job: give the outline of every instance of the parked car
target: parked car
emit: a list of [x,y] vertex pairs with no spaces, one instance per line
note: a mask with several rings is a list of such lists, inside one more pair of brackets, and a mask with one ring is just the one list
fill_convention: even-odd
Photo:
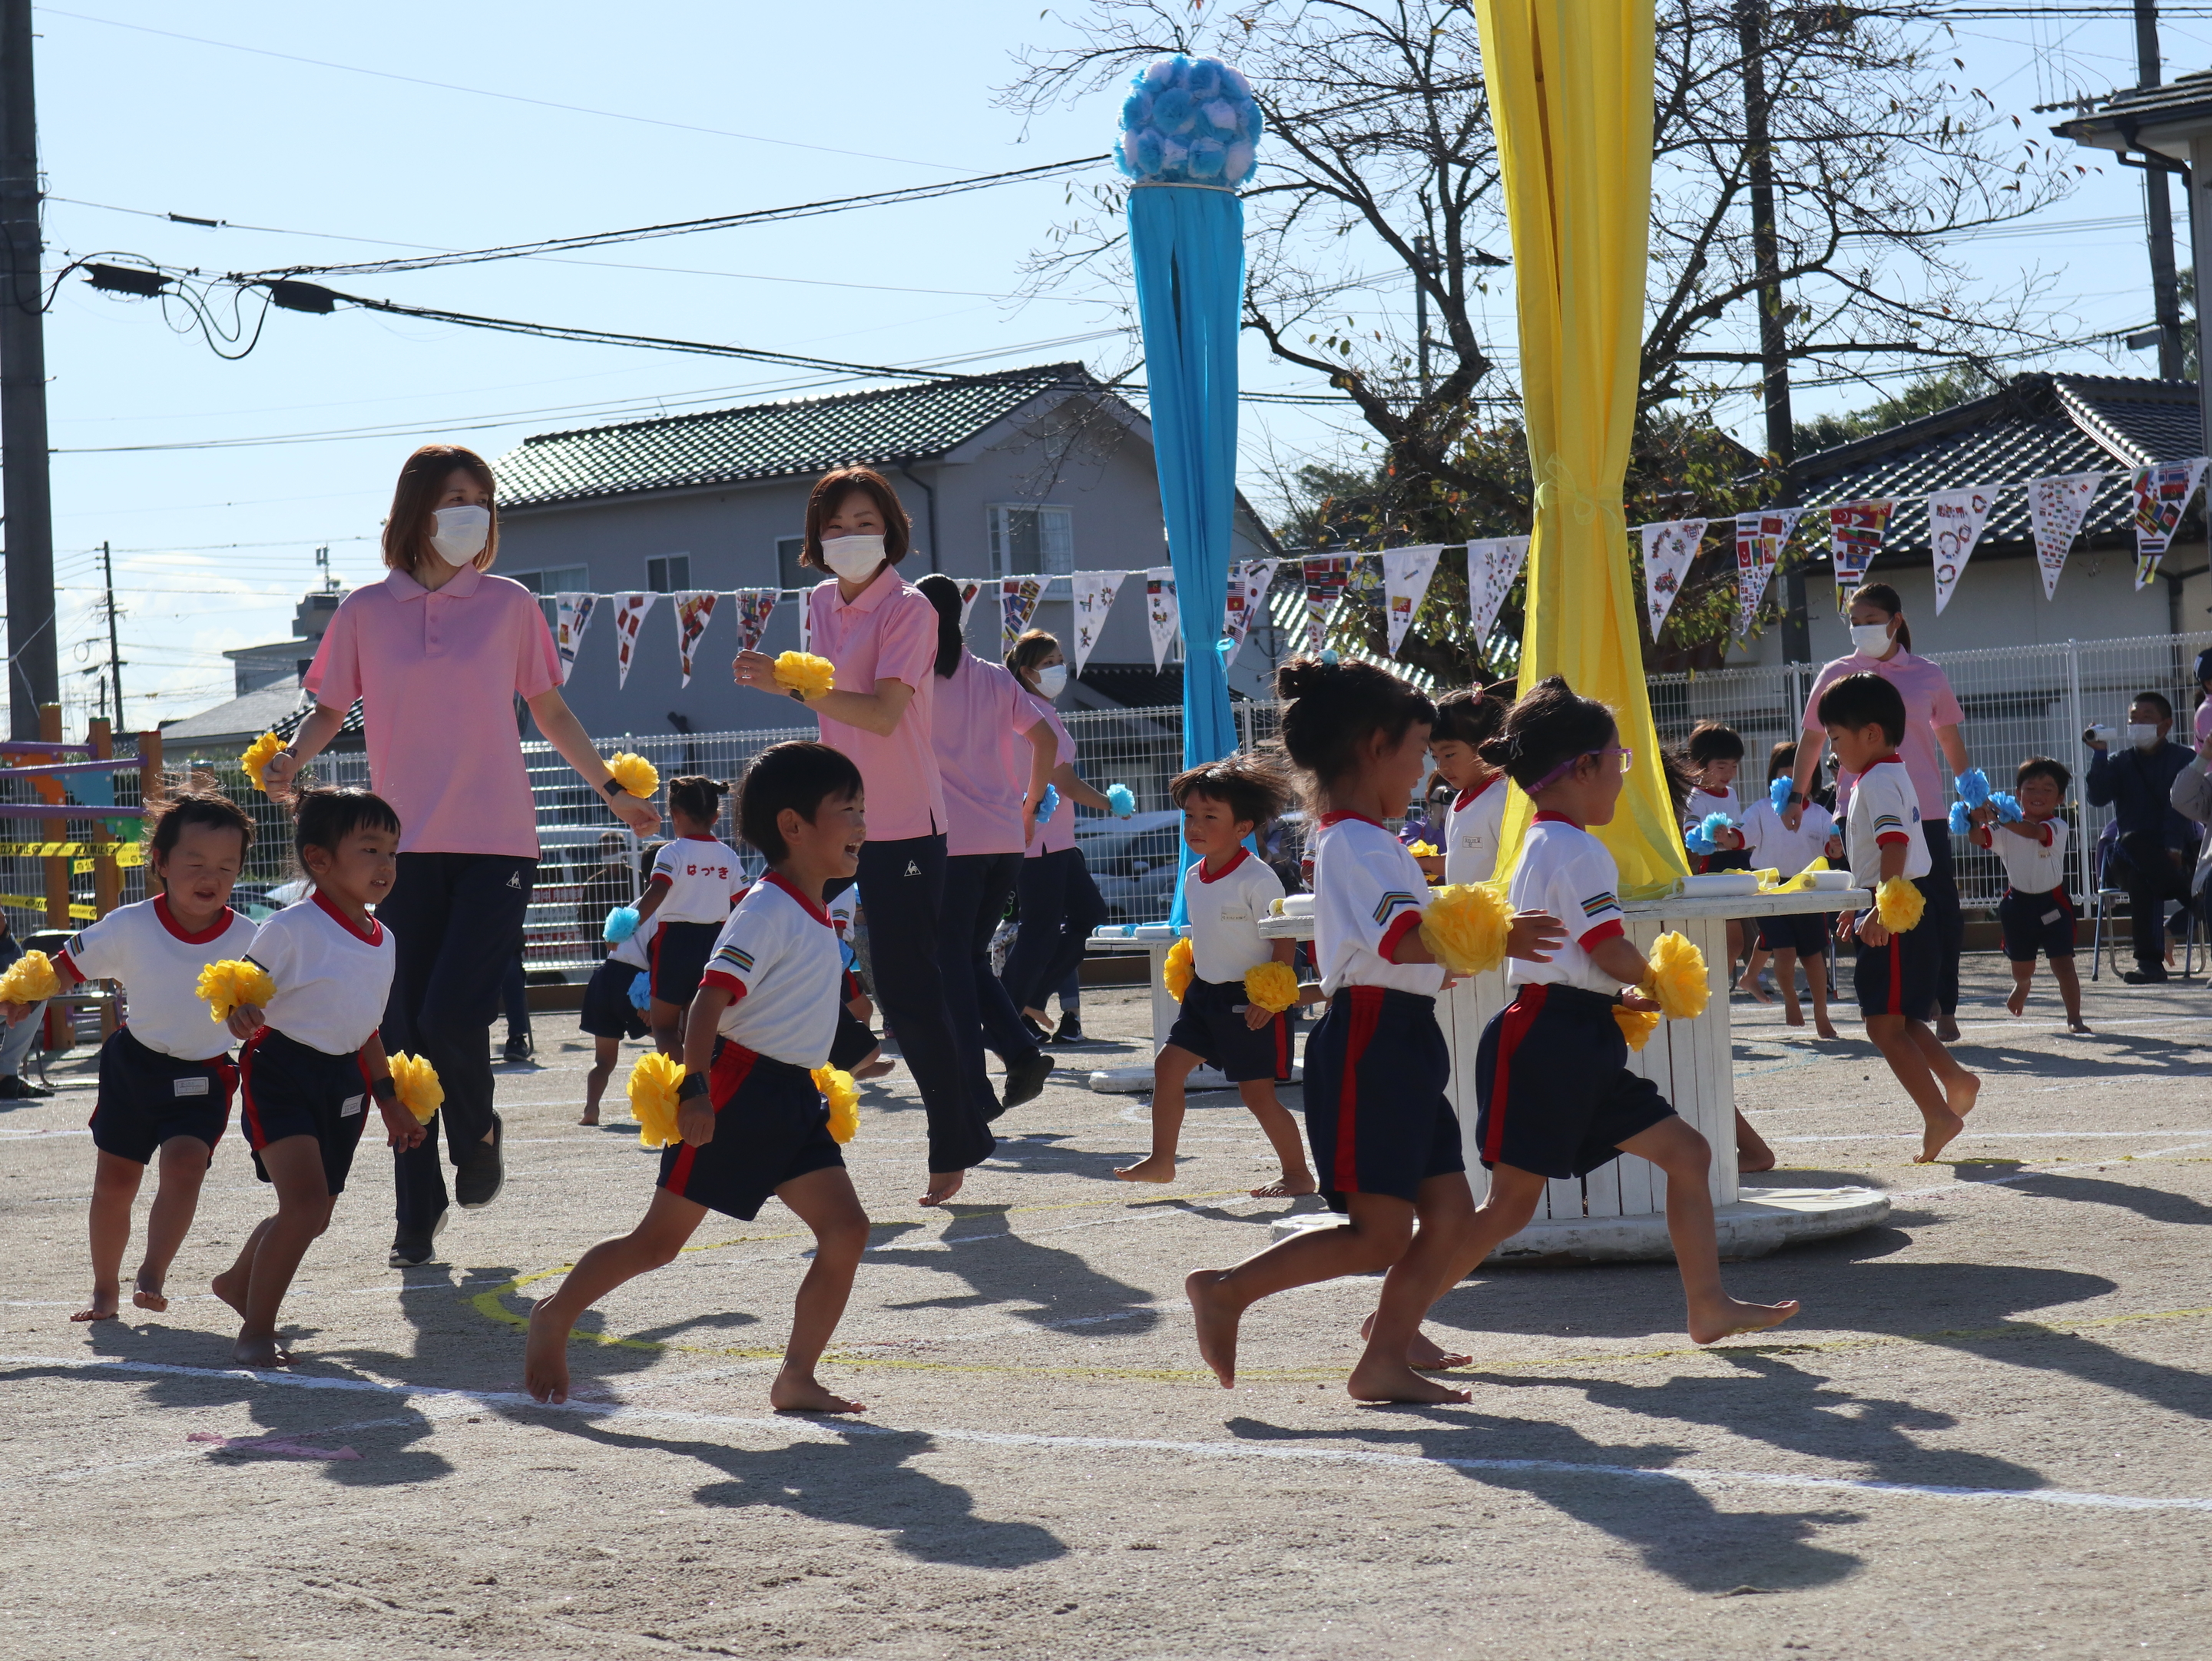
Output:
[[1115,923],[1139,923],[1165,921],[1172,907],[1176,885],[1190,856],[1182,837],[1182,814],[1177,809],[1138,814],[1127,820],[1107,818],[1077,821],[1077,846],[1084,852],[1090,872],[1109,906],[1109,922]]

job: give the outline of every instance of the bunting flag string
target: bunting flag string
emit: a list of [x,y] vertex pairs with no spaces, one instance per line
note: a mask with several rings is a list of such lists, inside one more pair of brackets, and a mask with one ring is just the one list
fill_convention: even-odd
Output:
[[2032,482],[2027,491],[2032,531],[2047,601],[2055,599],[2055,586],[2090,507],[2091,501],[2106,475],[2099,471],[2046,478]]
[[1896,507],[1893,499],[1844,503],[1829,509],[1831,549],[1838,614],[1846,611],[1850,592],[1859,587],[1869,566],[1882,545],[1889,520]]
[[635,660],[638,636],[645,617],[660,596],[658,593],[629,593],[617,596],[617,609],[614,620],[617,642],[618,689],[626,684],[627,677]]
[[720,596],[715,591],[682,591],[673,593],[678,625],[678,649],[682,685],[688,686],[692,670],[695,647],[707,628]]
[[562,683],[566,684],[574,672],[582,637],[600,597],[589,593],[565,592],[554,595],[556,609],[555,641]]
[[1164,666],[1166,653],[1179,628],[1179,613],[1176,580],[1171,566],[1148,569],[1146,575],[1147,620],[1156,672]]
[[1699,553],[1709,520],[1692,519],[1640,526],[1646,600],[1652,640],[1657,642],[1666,618],[1680,593],[1680,585]]
[[1304,557],[1301,568],[1305,587],[1306,622],[1309,654],[1317,656],[1326,648],[1327,620],[1343,594],[1349,583],[1349,561],[1345,556]]
[[[1074,625],[1073,654],[1074,673],[1079,677],[1098,641],[1121,586],[1129,573],[1119,571],[1073,572],[1070,578]],[[1232,573],[1231,593],[1235,593],[1235,580]]]
[[1273,558],[1243,562],[1233,567],[1224,609],[1224,630],[1229,644],[1225,664],[1233,664],[1255,621],[1265,615],[1264,600],[1280,562]]
[[1466,546],[1471,630],[1478,654],[1484,651],[1504,603],[1517,579],[1529,548],[1531,538],[1522,536],[1469,542]]
[[1003,577],[1000,581],[1000,590],[1003,652],[1010,653],[1034,615],[1047,579],[1031,575]]
[[738,606],[736,617],[742,651],[753,651],[757,649],[765,634],[769,620],[780,599],[780,592],[775,589],[750,588],[734,591],[732,597]]
[[1428,590],[1443,545],[1430,545],[1383,551],[1381,556],[1386,609],[1386,628],[1389,655],[1396,656]]
[[1782,554],[1806,509],[1793,507],[1772,508],[1736,515],[1735,525],[1738,602],[1735,633],[1739,640],[1748,636]]
[[981,581],[970,579],[960,581],[958,585],[962,607],[962,627],[964,633],[976,600],[985,586]]
[[1995,491],[1987,488],[1973,487],[1931,493],[1929,501],[1931,550],[1933,555],[1936,612],[1940,615],[1948,605],[1993,508]]
[[2160,464],[2136,469],[2131,478],[2132,516],[2136,547],[2135,587],[2139,591],[2154,576],[2191,498],[2194,496],[2208,462],[2204,457],[2186,461]]

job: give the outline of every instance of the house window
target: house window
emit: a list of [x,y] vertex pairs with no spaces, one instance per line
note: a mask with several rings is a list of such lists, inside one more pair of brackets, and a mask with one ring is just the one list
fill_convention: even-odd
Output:
[[1073,511],[1066,507],[1018,504],[994,504],[987,508],[992,575],[997,576],[1028,574],[1064,575],[1073,571]]
[[805,591],[811,587],[821,574],[800,563],[800,557],[805,547],[804,536],[778,538],[776,546],[780,586],[782,589]]
[[530,571],[505,573],[541,598],[541,606],[550,629],[557,627],[556,608],[552,596],[563,593],[590,593],[588,567],[581,565]]
[[666,593],[690,590],[691,581],[688,554],[672,554],[668,556],[650,557],[647,561],[647,587],[652,592]]

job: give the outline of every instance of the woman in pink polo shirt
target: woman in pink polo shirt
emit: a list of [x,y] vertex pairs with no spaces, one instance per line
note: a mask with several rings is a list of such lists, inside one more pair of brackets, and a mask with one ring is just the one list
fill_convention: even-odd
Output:
[[[1895,685],[1904,699],[1908,721],[1899,753],[1914,785],[1931,861],[1929,874],[1918,879],[1941,949],[1939,1037],[1948,1042],[1960,1036],[1955,1019],[1965,922],[1955,882],[1942,757],[1954,776],[1966,773],[1971,763],[1960,730],[1964,714],[1941,667],[1911,653],[1911,634],[1896,590],[1884,582],[1859,587],[1850,596],[1849,616],[1854,653],[1825,665],[1816,677],[1806,708],[1793,775],[1791,804],[1783,818],[1794,831],[1826,748],[1826,733],[1816,718],[1820,697],[1832,683],[1851,673],[1874,672]],[[1839,776],[1838,790],[1848,790],[1851,775]]]
[[[949,818],[932,734],[939,616],[928,599],[899,578],[896,567],[910,549],[909,521],[889,483],[872,469],[849,466],[827,473],[811,492],[801,563],[834,573],[808,596],[810,646],[835,666],[835,690],[802,701],[817,715],[822,741],[847,754],[859,767],[865,782],[866,837],[859,855],[858,890],[866,919],[877,1000],[921,1095],[929,1123],[928,1184],[920,1203],[940,1205],[958,1191],[965,1171],[994,1151],[988,1088],[978,1100],[963,1069],[939,966]],[[769,655],[748,650],[732,664],[737,684],[781,696]]]
[[[393,933],[398,960],[381,1033],[388,1050],[410,1049],[433,1062],[446,1092],[441,1118],[456,1174],[453,1198],[469,1209],[489,1204],[503,1184],[500,1116],[495,1110],[489,1038],[507,962],[520,951],[538,856],[534,806],[512,703],[520,695],[550,744],[641,836],[659,830],[658,808],[622,791],[561,695],[559,663],[537,598],[518,583],[486,574],[497,549],[493,472],[477,454],[459,446],[423,446],[403,466],[382,538],[387,578],[348,594],[333,617],[304,681],[317,707],[264,773],[271,796],[287,795],[295,776],[337,733],[353,702],[361,700],[373,783],[401,818],[398,878],[378,916]],[[428,1260],[448,1209],[434,1121],[418,1147],[395,1154],[398,1224],[390,1262],[404,1268]]]

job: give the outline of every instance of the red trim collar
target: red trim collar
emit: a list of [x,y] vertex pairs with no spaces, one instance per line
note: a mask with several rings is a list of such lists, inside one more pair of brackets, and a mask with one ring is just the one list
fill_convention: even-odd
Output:
[[1218,873],[1210,873],[1206,871],[1204,860],[1200,861],[1198,868],[1200,882],[1209,884],[1226,877],[1238,868],[1249,855],[1249,850],[1240,844],[1233,859]]
[[812,918],[823,926],[834,928],[830,917],[817,901],[811,899],[778,871],[770,870],[763,879],[763,884],[775,887],[786,893],[803,908]]
[[1716,789],[1698,784],[1696,788],[1700,793],[1719,799],[1723,799],[1730,794],[1730,788],[1727,787],[1719,789]]
[[210,943],[219,939],[229,927],[236,915],[226,904],[215,922],[205,930],[197,933],[187,932],[174,920],[165,892],[154,897],[153,904],[155,914],[169,934],[185,943],[197,945]]
[[1370,824],[1378,829],[1384,829],[1381,822],[1367,815],[1347,810],[1338,810],[1322,814],[1319,823],[1321,827],[1325,829],[1347,820],[1355,820]]
[[1579,830],[1586,830],[1586,826],[1569,815],[1551,810],[1540,810],[1534,816],[1533,823],[1558,823],[1570,825]]
[[720,839],[714,835],[698,836],[687,833],[675,840],[694,840],[719,844]]
[[1902,764],[1901,756],[1893,751],[1892,753],[1876,758],[1869,764],[1867,769],[1859,776],[1864,776],[1866,772],[1870,772],[1873,767],[1887,764],[1893,763]]
[[371,946],[380,945],[384,936],[380,923],[372,914],[366,932],[357,927],[318,886],[313,891],[313,902],[350,935]]
[[1463,811],[1503,781],[1505,776],[1502,771],[1496,773],[1480,787],[1470,791],[1464,790],[1459,793],[1453,804],[1453,812]]

